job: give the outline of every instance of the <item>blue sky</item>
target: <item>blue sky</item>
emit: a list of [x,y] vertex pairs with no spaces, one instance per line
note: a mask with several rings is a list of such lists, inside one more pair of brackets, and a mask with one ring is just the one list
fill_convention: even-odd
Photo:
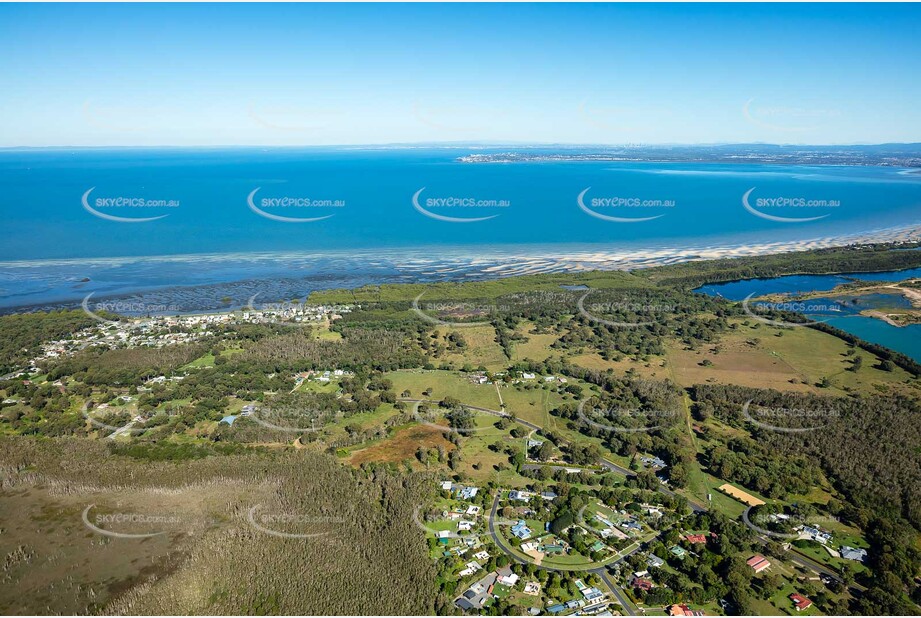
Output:
[[754,142],[831,144],[921,141],[921,86],[917,64],[921,54],[921,7],[914,5],[725,5],[534,4],[392,5],[323,4],[317,5],[38,5],[4,4],[0,8],[0,146],[231,145],[317,145],[409,142],[656,143]]

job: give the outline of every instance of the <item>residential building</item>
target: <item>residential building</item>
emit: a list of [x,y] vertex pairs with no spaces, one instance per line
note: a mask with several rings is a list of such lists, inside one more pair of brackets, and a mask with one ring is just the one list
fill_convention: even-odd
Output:
[[811,539],[822,544],[827,544],[831,539],[833,535],[818,528],[804,525],[801,530],[802,533]]
[[692,610],[687,604],[674,604],[667,608],[669,616],[705,616],[704,612],[700,610]]
[[521,544],[520,549],[525,553],[539,549],[539,543],[535,542],[527,542]]
[[840,549],[840,554],[843,559],[852,560],[862,562],[866,561],[867,554],[866,550],[847,546],[842,546]]
[[600,590],[594,587],[590,587],[582,590],[583,597],[588,604],[593,604],[603,599],[604,595]]
[[525,520],[520,520],[512,527],[511,531],[514,536],[522,540],[529,538],[532,534],[531,530],[526,524]]
[[476,562],[471,561],[465,564],[466,568],[459,572],[459,575],[463,577],[468,576],[482,569],[482,566]]
[[642,526],[638,522],[634,520],[623,520],[619,525],[623,528],[629,530],[638,532],[642,530]]
[[802,611],[808,609],[813,603],[812,601],[804,596],[797,593],[792,593],[789,597],[793,602],[796,611]]
[[753,569],[755,573],[759,573],[770,567],[770,562],[763,556],[758,553],[747,560],[747,564]]
[[464,487],[460,490],[459,495],[460,499],[469,500],[475,497],[479,490],[479,488],[470,486],[472,487]]
[[633,587],[640,590],[647,591],[651,590],[654,586],[653,582],[647,579],[643,578],[634,578],[632,583]]

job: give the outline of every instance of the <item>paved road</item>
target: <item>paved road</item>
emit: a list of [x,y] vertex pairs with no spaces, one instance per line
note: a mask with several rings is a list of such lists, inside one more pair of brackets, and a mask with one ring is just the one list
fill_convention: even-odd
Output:
[[[791,549],[788,553],[789,559],[798,565],[840,582],[841,578],[835,571]],[[591,570],[599,575],[629,615],[636,615],[636,609],[625,597],[622,590],[608,576],[606,568],[602,568]],[[499,499],[498,494],[494,500],[489,525],[489,531],[497,545],[519,563],[528,563],[512,552],[495,532],[493,521],[495,517]],[[528,422],[504,412],[481,407],[464,404],[464,407],[501,417],[512,418],[517,422],[533,430],[540,431],[541,427],[533,423]],[[603,458],[599,464],[604,468],[627,477],[636,476],[633,471]],[[708,512],[708,508],[685,497],[689,506],[694,513]],[[661,485],[659,491],[671,497],[679,497],[677,493]],[[416,403],[438,403],[432,400],[408,399],[400,398],[401,401]],[[855,582],[851,587],[853,591],[863,592],[865,588]],[[639,547],[611,563],[615,564],[639,550]],[[542,467],[538,464],[525,464],[523,469],[536,469]],[[577,467],[551,464],[553,468],[564,469]],[[758,541],[766,545],[768,539],[759,535]],[[549,567],[539,567],[557,570]]]
[[[625,476],[635,476],[634,472],[610,461],[602,459],[600,463],[604,468],[621,474]],[[694,513],[698,513],[707,512],[708,509],[704,506],[693,501],[685,496],[683,496],[688,501],[688,505]],[[673,498],[680,496],[675,492],[661,485],[657,488],[660,492]]]
[[[791,546],[787,553],[788,558],[796,564],[837,581],[843,583],[843,581],[837,572],[813,559],[799,552],[795,547]],[[751,522],[749,515],[752,507],[748,507],[744,512],[742,518],[744,524],[757,533],[757,540],[761,543],[765,545],[772,540]],[[865,587],[857,583],[852,583],[850,587],[852,591],[861,592],[866,591]],[[788,539],[773,539],[782,542],[790,540]]]
[[[543,428],[538,425],[513,416],[508,413],[487,408],[469,405],[465,404],[461,404],[463,407],[493,415],[499,417],[512,418],[518,423],[535,431],[539,431]],[[626,477],[635,476],[634,472],[626,468],[603,458],[599,463],[604,468],[611,471],[616,472]],[[689,499],[685,496],[688,501],[689,506],[694,513],[706,512],[708,509],[704,506]],[[436,400],[404,398],[399,398],[399,401],[414,403],[429,403],[438,404]],[[659,486],[659,491],[673,498],[678,496],[678,494],[664,486]],[[527,464],[524,469],[535,469],[541,466],[535,464]],[[562,469],[567,468],[575,468],[578,466],[554,465],[554,466]]]
[[[843,584],[843,580],[835,571],[824,565],[800,553],[794,548],[791,547],[787,552],[787,559],[800,566]],[[853,596],[860,596],[860,593],[865,592],[867,588],[855,582],[850,584],[849,588]],[[769,541],[767,537],[759,536],[757,538],[758,542],[766,545]]]
[[636,607],[626,596],[624,592],[610,577],[605,568],[591,570],[599,576],[622,607],[626,615],[634,616],[638,615],[638,611]]
[[[607,564],[587,571],[599,575],[602,580],[628,615],[637,615],[637,609],[629,600],[622,589],[610,578],[607,569],[634,554],[642,549],[642,544],[638,543],[636,547]],[[539,568],[554,571],[567,571],[567,569],[561,569],[537,564],[524,559],[517,554],[509,547],[504,538],[496,531],[495,524],[500,496],[498,492],[493,501],[488,522],[489,533],[496,545],[508,555],[511,559],[520,564],[533,564]]]
[[106,438],[110,439],[114,439],[120,436],[131,435],[133,429],[136,421],[132,419],[125,425],[117,429],[111,434]]
[[[791,548],[788,552],[789,559],[796,564],[837,581],[842,582],[841,578],[836,572]],[[606,569],[602,568],[591,571],[598,573],[627,612],[631,615],[636,615],[635,609],[624,596],[621,590],[607,575]],[[527,563],[509,549],[495,532],[493,520],[495,516],[499,498],[497,494],[494,502],[489,524],[490,532],[497,545],[519,563]],[[464,407],[501,417],[512,418],[517,422],[533,430],[540,431],[541,427],[535,424],[521,419],[504,412],[481,407],[463,404]],[[635,476],[635,472],[603,458],[599,464],[604,468],[627,477]],[[694,513],[708,512],[708,508],[683,496],[687,499],[689,506]],[[667,496],[678,497],[677,493],[661,485],[658,490]],[[438,403],[432,400],[412,399],[400,398],[401,401],[416,403]],[[863,592],[866,588],[854,582],[851,586],[852,591]],[[527,464],[522,468],[529,469],[536,469],[542,466],[538,464]],[[639,546],[636,549],[610,564],[615,564],[624,558],[639,550]],[[576,467],[551,464],[552,467],[563,469]],[[766,544],[768,539],[762,536],[758,536],[759,543]]]
[[585,471],[593,473],[600,472],[596,469],[588,468],[577,466],[563,464],[553,463],[540,464],[536,463],[531,463],[529,464],[524,464],[520,467],[524,470],[538,470],[544,468],[549,468],[553,470],[570,470]]

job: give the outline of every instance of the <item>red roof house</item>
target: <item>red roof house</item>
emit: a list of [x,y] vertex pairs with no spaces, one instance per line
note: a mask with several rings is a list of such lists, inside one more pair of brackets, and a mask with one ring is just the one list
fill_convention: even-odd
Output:
[[635,578],[633,581],[633,587],[642,590],[647,591],[651,590],[654,586],[653,582],[649,580],[642,578]]
[[770,563],[763,555],[757,554],[747,560],[747,564],[753,569],[755,573],[759,573],[764,570],[770,567]]
[[796,611],[802,611],[809,608],[813,603],[811,600],[797,593],[792,593],[789,598],[793,601]]

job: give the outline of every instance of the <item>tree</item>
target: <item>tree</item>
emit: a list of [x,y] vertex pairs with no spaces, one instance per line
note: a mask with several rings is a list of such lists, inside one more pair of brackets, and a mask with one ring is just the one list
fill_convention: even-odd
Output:
[[550,528],[553,533],[558,536],[562,535],[563,531],[572,525],[575,520],[572,512],[565,508],[551,523]]

